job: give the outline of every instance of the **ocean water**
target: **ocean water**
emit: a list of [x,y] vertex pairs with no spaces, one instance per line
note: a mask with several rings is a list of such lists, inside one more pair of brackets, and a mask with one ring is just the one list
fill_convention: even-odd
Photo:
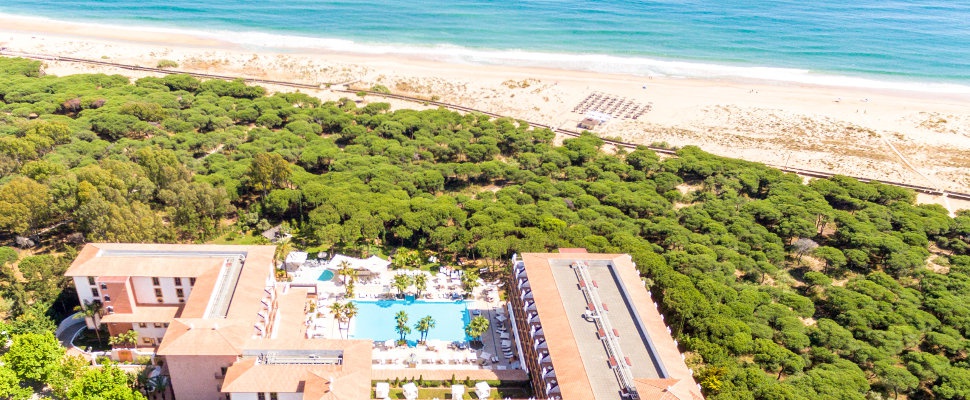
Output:
[[420,56],[454,62],[539,66],[656,76],[762,79],[793,82],[931,91],[970,93],[970,2],[934,0],[520,0],[297,0],[277,1],[255,0],[2,0],[0,13],[112,25],[139,26],[159,31],[184,30],[249,46],[277,49],[328,50]]

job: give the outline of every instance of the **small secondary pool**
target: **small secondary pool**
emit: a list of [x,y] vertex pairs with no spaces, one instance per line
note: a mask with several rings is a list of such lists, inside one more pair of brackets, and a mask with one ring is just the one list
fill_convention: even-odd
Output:
[[411,328],[412,332],[406,336],[409,344],[414,345],[420,338],[420,333],[414,327],[418,320],[428,315],[435,319],[436,326],[429,331],[427,339],[432,340],[442,340],[448,342],[469,340],[465,334],[464,329],[470,319],[468,314],[467,301],[456,301],[391,300],[363,301],[354,301],[359,311],[354,319],[355,328],[349,337],[360,339],[369,339],[377,341],[396,340],[400,337],[395,329],[395,316],[399,311],[403,310],[408,314],[409,320],[408,324]]
[[328,269],[323,271],[323,272],[318,278],[319,281],[330,281],[334,278],[335,274],[334,272]]

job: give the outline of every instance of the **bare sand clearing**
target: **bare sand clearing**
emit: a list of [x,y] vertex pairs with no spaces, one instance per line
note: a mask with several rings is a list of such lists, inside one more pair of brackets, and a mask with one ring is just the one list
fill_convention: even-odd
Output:
[[[594,92],[650,108],[639,119],[617,118],[595,129],[599,135],[644,144],[664,142],[672,146],[697,145],[711,153],[771,164],[900,182],[970,193],[970,94],[936,94],[839,87],[810,86],[773,82],[644,77],[537,68],[452,64],[424,59],[382,55],[345,54],[316,50],[277,52],[261,47],[248,48],[212,39],[176,33],[127,30],[121,28],[34,20],[0,16],[0,45],[10,51],[77,57],[153,67],[162,59],[177,61],[179,70],[316,84],[347,83],[353,88],[370,88],[380,83],[396,93],[443,101],[573,130],[584,115],[572,110]],[[118,73],[135,77],[149,73],[66,62],[48,61],[46,72],[57,75],[90,72]],[[324,89],[309,92],[327,100],[347,96]],[[390,101],[394,107],[424,108],[421,104]]]

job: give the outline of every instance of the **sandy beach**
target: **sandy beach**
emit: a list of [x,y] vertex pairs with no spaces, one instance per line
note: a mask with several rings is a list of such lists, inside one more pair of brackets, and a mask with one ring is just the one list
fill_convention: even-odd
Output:
[[[161,59],[178,62],[178,70],[317,84],[345,84],[354,89],[383,85],[395,93],[443,101],[573,130],[588,111],[610,112],[615,118],[593,130],[601,136],[644,144],[663,143],[672,146],[696,145],[715,154],[778,165],[895,181],[970,194],[970,94],[941,94],[844,87],[811,86],[781,82],[646,77],[539,68],[455,64],[414,57],[326,52],[321,50],[277,51],[265,47],[245,46],[187,34],[148,31],[0,16],[0,46],[8,51],[65,56],[155,67]],[[149,73],[60,61],[47,61],[45,72],[56,75],[103,72],[138,77]],[[324,99],[335,99],[346,95],[323,89],[309,92]],[[424,108],[420,103],[390,101],[395,108]],[[386,101],[369,95],[367,101]]]

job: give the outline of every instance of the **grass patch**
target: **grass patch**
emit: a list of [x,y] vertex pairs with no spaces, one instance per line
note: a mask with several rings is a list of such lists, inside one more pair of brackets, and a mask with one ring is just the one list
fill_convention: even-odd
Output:
[[248,231],[242,234],[236,231],[231,231],[214,238],[207,243],[212,244],[248,245],[254,245],[269,244],[269,241],[264,237],[254,231]]

